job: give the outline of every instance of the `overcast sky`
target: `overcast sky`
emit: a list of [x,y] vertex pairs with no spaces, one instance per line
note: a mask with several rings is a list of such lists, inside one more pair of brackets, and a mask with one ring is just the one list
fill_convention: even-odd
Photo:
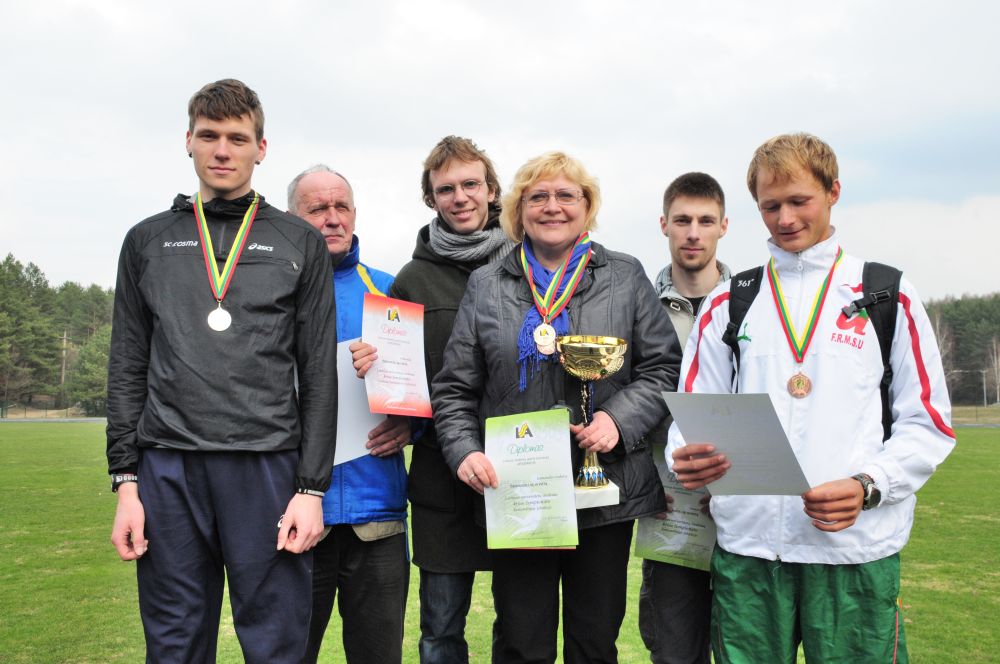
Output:
[[287,181],[306,167],[321,161],[346,174],[355,188],[363,261],[393,272],[409,259],[417,230],[433,217],[420,198],[421,163],[438,139],[452,133],[472,138],[493,157],[505,188],[519,165],[545,150],[560,149],[580,158],[600,182],[604,199],[595,240],[639,257],[652,277],[668,260],[667,245],[657,225],[663,190],[672,178],[691,169],[710,172],[727,193],[730,233],[720,246],[720,257],[738,270],[764,261],[766,232],[744,183],[747,164],[756,146],[777,133],[808,130],[830,143],[839,156],[843,192],[832,216],[847,252],[900,266],[925,298],[1000,291],[1000,57],[998,51],[999,4],[982,2],[623,2],[286,1],[268,2],[4,1],[0,12],[3,154],[0,163],[0,253],[38,264],[54,286],[67,280],[113,286],[117,257],[125,231],[138,221],[168,207],[176,192],[195,192],[198,183],[184,149],[187,99],[204,83],[224,77],[240,78],[258,92],[265,108],[268,155],[253,177],[256,190],[284,210]]

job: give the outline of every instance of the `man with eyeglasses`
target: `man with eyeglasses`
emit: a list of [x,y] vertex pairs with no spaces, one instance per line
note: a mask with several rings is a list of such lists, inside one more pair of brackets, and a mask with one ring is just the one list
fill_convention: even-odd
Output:
[[[401,269],[389,292],[392,296],[425,305],[425,359],[428,382],[439,372],[455,318],[471,272],[479,267],[502,259],[514,245],[499,227],[500,184],[490,158],[469,139],[448,135],[437,144],[424,162],[422,185],[424,203],[438,214],[419,231],[412,260]],[[424,664],[436,662],[468,662],[468,647],[464,634],[476,571],[489,569],[490,562],[484,530],[473,522],[474,491],[456,479],[443,459],[432,421],[426,419],[421,434],[415,437],[409,476],[409,497],[412,508],[413,561],[420,569],[420,661]],[[368,346],[354,355],[359,374],[363,375],[376,357],[375,348]]]
[[[406,471],[402,451],[410,439],[410,418],[389,416],[367,434],[369,454],[333,467],[330,488],[323,498],[323,517],[330,534],[315,547],[312,592],[312,615],[304,663],[317,661],[322,642],[336,599],[342,618],[342,638],[344,657],[348,663],[369,662],[388,664],[401,661],[404,620],[409,581],[409,565],[405,529],[406,507]],[[337,343],[360,337],[365,293],[386,295],[394,277],[360,262],[360,245],[355,229],[357,211],[352,187],[343,175],[322,164],[302,171],[288,186],[288,211],[306,220],[322,234],[333,263],[334,295],[337,307]],[[340,412],[341,422],[353,414]]]
[[[716,286],[730,278],[730,269],[715,257],[717,245],[728,229],[723,189],[714,178],[704,173],[690,172],[678,177],[665,189],[660,227],[668,242],[671,261],[658,275],[655,287],[677,333],[682,349],[692,329],[701,303]],[[711,661],[709,640],[712,597],[709,572],[650,559],[643,561],[643,573],[639,604],[639,630],[654,664],[707,664]],[[662,445],[654,448],[654,459],[662,478],[668,473]],[[665,491],[668,505],[673,502],[672,496]],[[669,518],[666,512],[656,518]]]

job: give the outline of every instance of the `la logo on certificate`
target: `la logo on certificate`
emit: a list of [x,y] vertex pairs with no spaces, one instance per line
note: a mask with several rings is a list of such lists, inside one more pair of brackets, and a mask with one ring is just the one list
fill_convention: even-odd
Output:
[[429,418],[432,414],[424,360],[423,320],[424,310],[423,305],[378,295],[365,293],[361,339],[377,348],[378,358],[365,377],[370,412]]

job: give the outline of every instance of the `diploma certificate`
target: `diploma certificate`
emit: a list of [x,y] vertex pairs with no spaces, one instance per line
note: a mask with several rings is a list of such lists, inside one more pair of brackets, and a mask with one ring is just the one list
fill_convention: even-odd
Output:
[[658,445],[654,450],[661,479],[665,491],[673,497],[672,510],[664,521],[650,516],[639,519],[636,533],[635,556],[707,571],[716,540],[716,530],[714,522],[708,514],[702,512],[701,499],[709,493],[704,489],[694,490],[685,489],[667,469],[663,458],[664,446]]
[[367,293],[364,296],[364,308],[362,326],[362,339],[377,348],[378,358],[365,376],[370,412],[430,418],[432,414],[424,361],[423,318],[423,305]]
[[371,454],[366,447],[369,432],[386,419],[383,415],[370,413],[364,383],[356,375],[349,345],[361,339],[350,339],[337,344],[338,394],[338,420],[334,466]]
[[485,498],[488,549],[518,548],[571,548],[579,544],[571,457],[568,412],[564,409],[550,410],[486,419],[485,453],[494,467],[499,484],[497,489],[485,488]]
[[679,430],[686,442],[708,442],[714,444],[717,452],[724,453],[732,465],[723,476],[709,485],[712,496],[733,495],[790,495],[797,496],[809,491],[810,485],[787,438],[768,394],[725,394],[671,393],[663,392],[663,396]]

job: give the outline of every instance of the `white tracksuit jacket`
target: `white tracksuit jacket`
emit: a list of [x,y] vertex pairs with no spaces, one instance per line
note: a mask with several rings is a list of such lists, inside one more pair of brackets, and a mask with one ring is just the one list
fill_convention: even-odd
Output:
[[[741,366],[738,381],[739,393],[770,393],[780,420],[811,487],[859,473],[870,474],[883,496],[879,507],[861,513],[853,526],[832,534],[814,528],[799,496],[718,496],[710,501],[720,546],[731,553],[789,562],[851,564],[876,560],[900,551],[907,541],[912,524],[917,491],[954,447],[954,434],[950,425],[950,404],[937,345],[929,320],[911,284],[904,278],[901,282],[891,360],[894,375],[890,393],[894,419],[891,436],[883,445],[879,385],[883,368],[878,340],[870,322],[857,315],[848,320],[840,309],[861,296],[863,261],[845,254],[833,275],[827,298],[801,369],[812,381],[812,393],[798,400],[788,393],[785,383],[799,370],[784,334],[766,274],[740,331]],[[679,392],[732,393],[733,352],[721,341],[728,322],[729,281],[712,291],[685,347]],[[816,295],[835,258],[840,241],[834,236],[796,255],[769,243],[789,312],[798,333],[803,334]],[[685,444],[675,424],[671,428],[666,459],[673,466],[671,452]]]

